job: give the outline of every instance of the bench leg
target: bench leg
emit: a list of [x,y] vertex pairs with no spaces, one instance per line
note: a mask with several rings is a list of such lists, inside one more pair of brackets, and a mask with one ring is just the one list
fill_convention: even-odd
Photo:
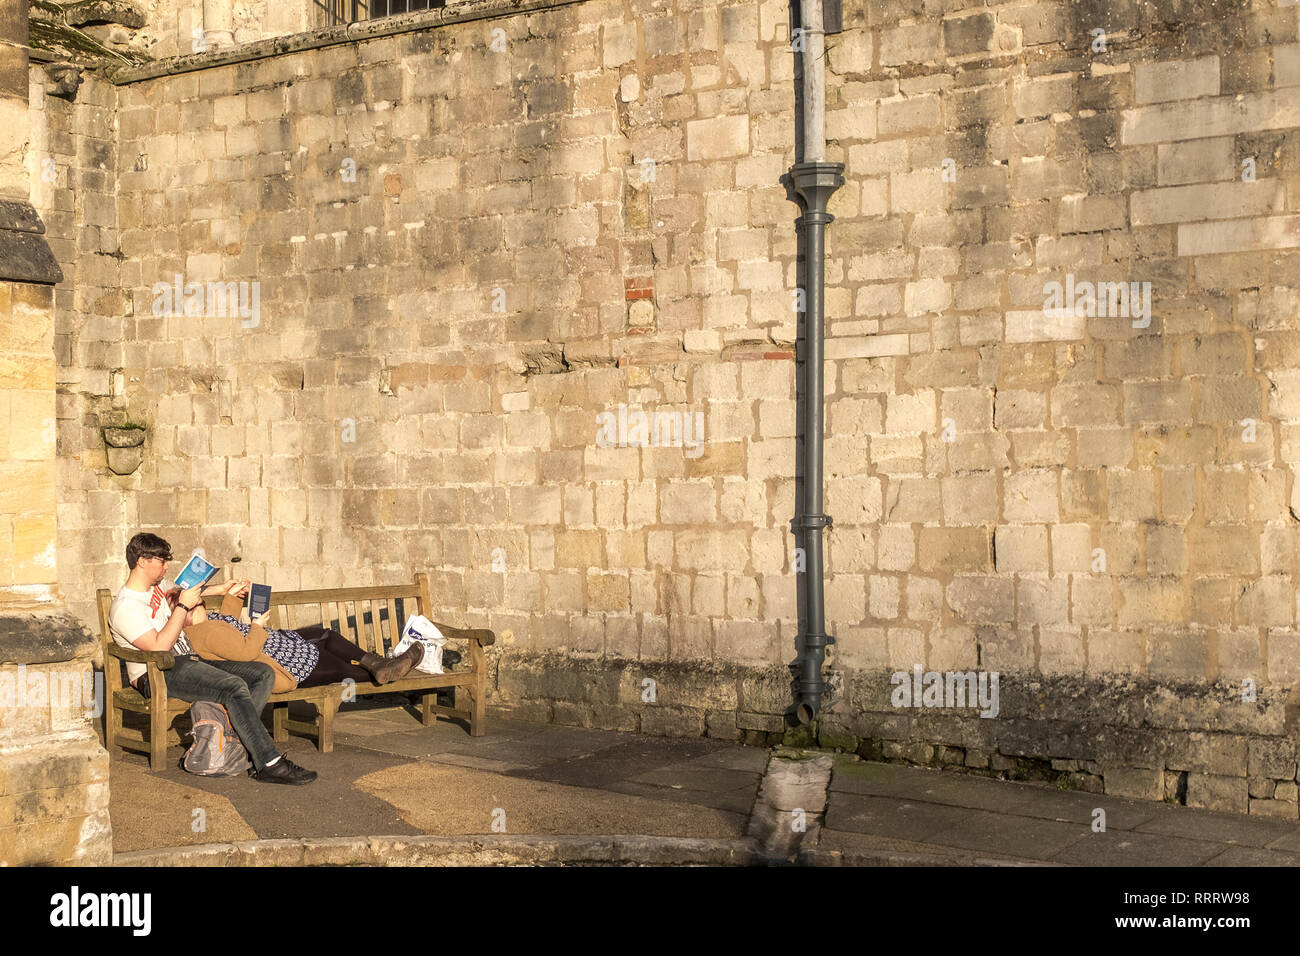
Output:
[[421,718],[423,726],[432,726],[436,721],[436,715],[431,708],[437,703],[437,690],[421,694]]
[[117,739],[123,728],[123,712],[113,704],[113,692],[106,687],[105,692],[105,748],[112,755],[117,744]]
[[289,736],[285,722],[288,716],[288,703],[276,703],[272,705],[273,709],[272,716],[273,738],[277,744],[287,744]]
[[150,719],[150,768],[154,773],[165,769],[167,748],[168,716],[169,710],[166,697],[160,699],[156,694],[151,702]]
[[484,725],[485,717],[487,683],[486,660],[482,645],[475,641],[470,641],[469,647],[474,676],[473,686],[470,690],[471,704],[470,733],[475,737],[484,735],[485,731]]
[[318,749],[320,753],[331,753],[333,748],[333,720],[338,707],[338,702],[334,697],[329,697],[317,704],[318,710],[317,724],[318,730]]

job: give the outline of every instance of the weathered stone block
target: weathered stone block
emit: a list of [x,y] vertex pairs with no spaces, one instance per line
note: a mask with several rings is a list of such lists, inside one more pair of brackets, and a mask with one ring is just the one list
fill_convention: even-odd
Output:
[[641,732],[649,734],[674,737],[698,737],[704,735],[705,725],[705,711],[701,709],[657,707],[647,707],[641,711]]
[[1251,808],[1247,782],[1244,777],[1230,777],[1198,773],[1189,773],[1187,783],[1187,806],[1246,813]]
[[1251,737],[1248,743],[1248,774],[1254,777],[1263,777],[1279,780],[1293,781],[1296,777],[1297,765],[1296,745],[1291,739],[1284,739]]
[[1104,772],[1105,794],[1110,795],[1157,801],[1163,799],[1164,793],[1163,771],[1159,769],[1151,769],[1116,767],[1107,767]]

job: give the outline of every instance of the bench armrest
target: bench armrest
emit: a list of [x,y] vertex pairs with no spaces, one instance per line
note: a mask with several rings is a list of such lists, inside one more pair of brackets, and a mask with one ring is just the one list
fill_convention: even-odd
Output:
[[434,622],[442,634],[448,638],[456,640],[476,641],[482,646],[488,646],[495,643],[495,634],[489,629],[468,629],[460,628],[438,622]]
[[171,651],[143,651],[139,649],[124,647],[114,641],[106,645],[107,653],[112,656],[130,662],[147,664],[152,663],[161,669],[168,670],[174,666],[175,659]]

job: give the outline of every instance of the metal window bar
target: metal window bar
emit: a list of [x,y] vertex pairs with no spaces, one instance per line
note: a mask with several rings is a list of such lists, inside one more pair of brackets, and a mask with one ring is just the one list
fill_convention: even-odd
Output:
[[325,27],[341,25],[380,18],[404,13],[442,8],[447,0],[313,0],[318,25]]

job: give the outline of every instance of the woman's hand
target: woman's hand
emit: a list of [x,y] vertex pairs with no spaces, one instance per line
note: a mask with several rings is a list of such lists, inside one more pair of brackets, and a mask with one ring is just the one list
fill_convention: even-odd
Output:
[[221,593],[229,594],[238,597],[242,597],[247,591],[252,581],[245,579],[241,580],[233,580],[229,582],[224,586],[226,590]]
[[257,616],[251,622],[265,629],[269,627],[270,617],[269,611]]

